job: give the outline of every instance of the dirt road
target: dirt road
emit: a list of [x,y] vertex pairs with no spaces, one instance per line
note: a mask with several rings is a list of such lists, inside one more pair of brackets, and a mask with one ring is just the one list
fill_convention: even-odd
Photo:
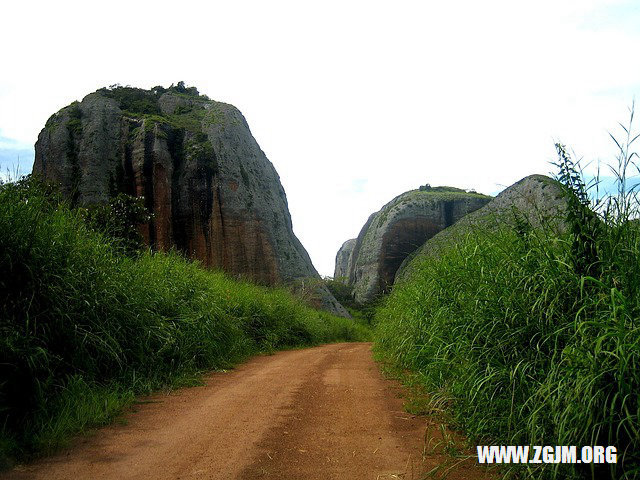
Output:
[[[27,466],[21,466],[0,476],[4,479],[168,479],[419,479],[421,473],[452,459],[429,451],[440,438],[437,426],[403,411],[400,386],[383,378],[371,356],[369,343],[337,344],[258,357],[230,372],[211,374],[206,381],[206,386],[183,389],[168,395],[155,396],[126,416],[127,423],[109,426],[77,440],[73,447],[55,456]],[[470,461],[455,468],[448,478],[469,479],[488,478]]]

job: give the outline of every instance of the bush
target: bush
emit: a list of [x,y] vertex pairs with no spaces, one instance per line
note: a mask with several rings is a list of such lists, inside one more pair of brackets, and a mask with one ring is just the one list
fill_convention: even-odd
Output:
[[139,225],[147,223],[153,218],[144,205],[144,198],[121,193],[110,199],[109,204],[96,204],[79,210],[85,222],[90,228],[106,235],[112,243],[126,254],[133,254],[146,248],[143,237],[139,229]]
[[111,87],[98,89],[98,92],[107,97],[115,99],[119,104],[119,106],[122,110],[139,114],[156,115],[162,114],[158,102],[158,98],[165,90],[160,87],[155,87],[150,91],[127,86],[113,85]]

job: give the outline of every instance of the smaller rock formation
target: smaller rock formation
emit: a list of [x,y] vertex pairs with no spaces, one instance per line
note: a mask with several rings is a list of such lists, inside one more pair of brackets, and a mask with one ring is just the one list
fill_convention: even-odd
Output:
[[357,239],[350,239],[343,243],[336,256],[334,274],[334,279],[343,279],[348,278],[350,269],[351,269],[352,255]]
[[476,228],[491,229],[496,229],[504,225],[512,225],[519,220],[524,220],[535,228],[544,224],[561,232],[565,227],[566,200],[562,184],[544,175],[531,175],[520,180],[503,191],[486,205],[465,217],[452,226],[439,233],[428,240],[417,250],[411,255],[406,258],[396,274],[396,282],[404,281],[412,273],[412,264],[425,256],[436,256],[445,249],[449,248]]
[[[344,244],[336,259],[336,277],[343,276],[348,277],[348,284],[353,286],[354,298],[358,303],[365,303],[388,291],[393,284],[397,270],[405,259],[428,239],[490,201],[491,197],[450,187],[431,187],[427,185],[419,189],[406,192],[390,201],[379,211],[371,215],[363,227],[353,245]],[[344,259],[345,255],[348,275],[337,275],[344,272],[345,264]],[[348,249],[352,249],[351,255],[347,255]]]

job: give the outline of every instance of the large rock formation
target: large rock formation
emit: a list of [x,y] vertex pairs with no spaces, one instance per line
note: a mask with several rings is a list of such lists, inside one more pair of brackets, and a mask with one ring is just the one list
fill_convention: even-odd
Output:
[[348,278],[351,267],[353,252],[357,239],[350,239],[343,243],[336,256],[335,262],[334,277],[336,279],[344,279]]
[[[378,295],[388,291],[394,281],[397,270],[405,258],[421,246],[426,240],[454,223],[464,216],[485,205],[491,198],[483,195],[449,187],[421,187],[421,189],[407,192],[395,198],[384,206],[381,210],[371,215],[361,230],[353,246],[353,250],[347,262],[348,268],[348,283],[353,286],[354,299],[360,303],[371,301]],[[344,263],[338,264],[338,257],[336,263],[336,272],[342,272]]]
[[565,221],[567,201],[562,185],[558,182],[548,177],[541,175],[532,175],[522,179],[504,190],[486,205],[463,218],[454,225],[435,235],[411,255],[407,257],[398,270],[396,277],[397,282],[402,281],[410,276],[413,264],[426,256],[436,256],[445,249],[450,248],[460,239],[473,232],[474,228],[489,229],[496,229],[506,225],[513,225],[517,222],[525,221],[535,228],[542,225],[560,232],[566,228]]
[[[38,138],[33,172],[60,185],[62,191],[75,204],[84,205],[104,202],[118,192],[144,197],[146,206],[155,215],[150,224],[142,226],[145,239],[154,249],[167,250],[174,247],[209,267],[222,269],[233,275],[269,285],[294,282],[309,277],[320,278],[306,251],[294,234],[285,193],[276,171],[253,137],[243,116],[236,107],[201,96],[194,87],[187,88],[181,83],[176,87],[145,90],[128,87],[101,89],[59,111],[50,118]],[[346,316],[345,311],[326,289],[320,292],[324,306]]]

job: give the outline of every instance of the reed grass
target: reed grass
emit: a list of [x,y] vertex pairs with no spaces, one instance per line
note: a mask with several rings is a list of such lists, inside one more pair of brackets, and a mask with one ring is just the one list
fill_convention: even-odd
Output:
[[477,228],[436,258],[418,258],[410,278],[396,287],[376,316],[376,351],[396,365],[417,373],[435,403],[446,405],[454,422],[477,444],[520,445],[615,445],[619,452],[617,465],[514,465],[503,468],[504,478],[640,478],[640,228],[637,190],[628,179],[638,170],[635,162],[632,109],[629,125],[624,127],[624,141],[615,140],[619,152],[612,169],[618,180],[617,191],[611,196],[596,194],[598,182],[588,183],[564,146],[558,143],[558,179],[566,187],[568,210],[566,235],[544,227],[487,229]]

